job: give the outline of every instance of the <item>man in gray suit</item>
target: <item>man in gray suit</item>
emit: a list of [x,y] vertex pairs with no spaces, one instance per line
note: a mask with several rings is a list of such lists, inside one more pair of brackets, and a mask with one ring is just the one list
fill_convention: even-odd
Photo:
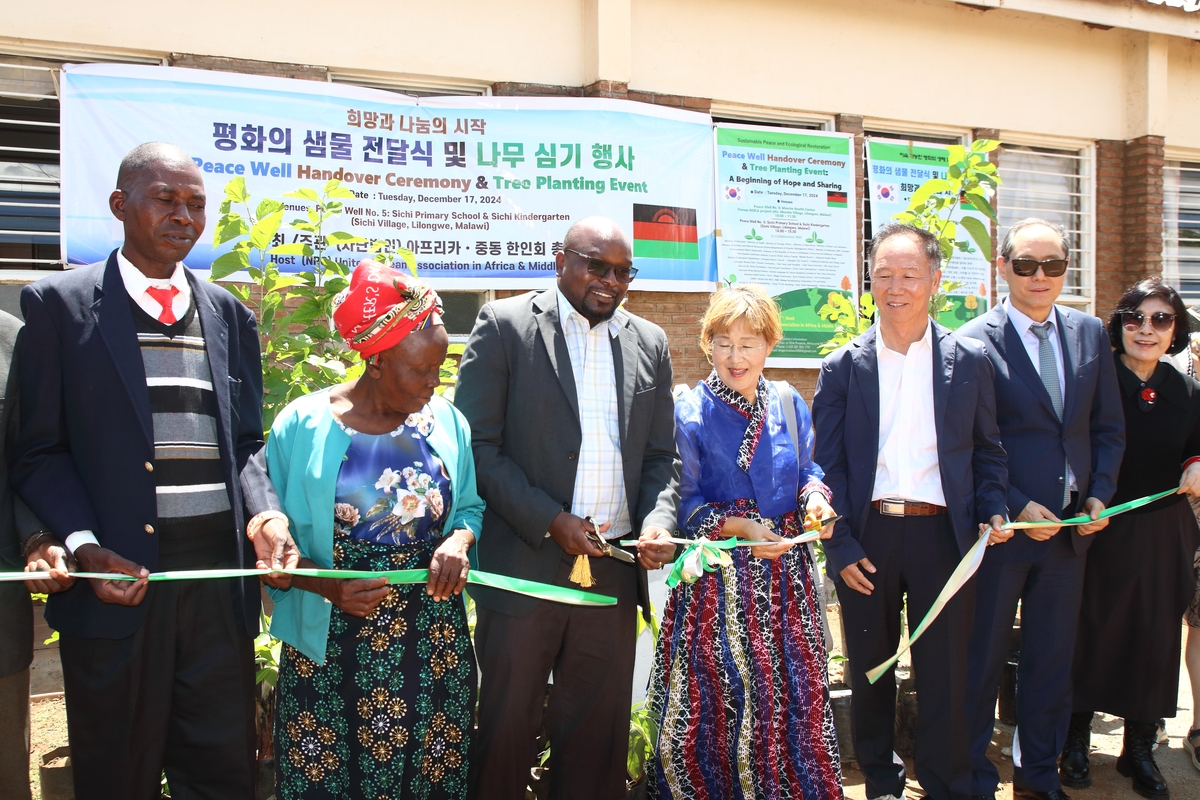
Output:
[[[0,797],[22,800],[30,798],[29,775],[30,723],[30,667],[33,655],[33,613],[30,592],[49,593],[68,588],[74,580],[66,576],[67,564],[65,551],[20,499],[13,494],[8,482],[7,459],[0,457],[0,569],[10,571],[27,567],[40,570],[55,569],[57,580],[0,583],[0,719],[5,721],[0,727]],[[10,314],[0,311],[0,454],[6,453],[6,443],[15,437],[17,395],[18,391],[14,353],[22,323]]]
[[[656,569],[674,556],[674,545],[664,541],[675,524],[680,464],[675,446],[670,357],[663,330],[619,308],[634,275],[629,239],[612,220],[589,217],[572,225],[557,256],[557,289],[492,302],[482,308],[462,359],[455,402],[471,424],[480,493],[487,503],[478,549],[479,569],[567,587],[576,556],[587,556],[596,584],[590,590],[617,597],[618,606],[602,608],[569,606],[481,588],[471,590],[479,610],[475,641],[482,677],[476,754],[472,761],[474,796],[491,800],[523,800],[535,754],[535,740],[542,728],[547,678],[555,676],[544,725],[551,747],[551,798],[611,800],[624,797],[637,605],[649,614],[646,569]],[[588,534],[610,540],[640,537],[634,565],[606,556]]]

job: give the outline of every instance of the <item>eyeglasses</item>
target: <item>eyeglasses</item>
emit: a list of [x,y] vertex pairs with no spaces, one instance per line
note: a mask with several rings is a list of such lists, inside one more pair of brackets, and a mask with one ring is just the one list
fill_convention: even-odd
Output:
[[[1132,332],[1141,330],[1147,318],[1141,311],[1123,311],[1119,313],[1122,326],[1127,330]],[[1170,331],[1173,327],[1176,317],[1174,313],[1156,312],[1148,316],[1153,329],[1158,332],[1163,333]]]
[[606,277],[611,269],[614,275],[619,282],[629,284],[636,276],[638,269],[633,267],[615,266],[599,258],[587,255],[576,250],[564,248],[564,252],[572,253],[587,261],[587,271],[592,275],[599,278]]
[[1020,277],[1031,277],[1037,273],[1039,266],[1046,277],[1058,277],[1065,274],[1069,263],[1069,259],[1050,259],[1041,261],[1026,258],[1008,259],[1013,272]]
[[735,352],[740,353],[743,357],[752,358],[756,356],[765,349],[764,343],[758,343],[750,345],[737,345],[730,343],[713,343],[713,353],[725,357],[729,357]]

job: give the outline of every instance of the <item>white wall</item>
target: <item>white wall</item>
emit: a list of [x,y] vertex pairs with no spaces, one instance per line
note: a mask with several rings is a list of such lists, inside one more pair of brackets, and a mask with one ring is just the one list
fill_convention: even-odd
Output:
[[[193,15],[153,14],[137,0],[62,0],[51,15],[41,3],[0,0],[0,52],[34,53],[56,47],[160,55],[176,52],[328,66],[333,69],[487,82],[508,81],[577,86],[600,78],[630,82],[630,88],[802,111],[856,114],[871,118],[1086,139],[1125,139],[1148,133],[1166,135],[1170,146],[1200,149],[1200,43],[1180,37],[1092,28],[1077,20],[1001,8],[984,11],[941,0],[446,0],[439,2],[345,0],[332,6],[317,0],[297,0],[284,6],[252,0]],[[1188,33],[1196,15],[1180,14],[1179,32]],[[1096,0],[1077,0],[1082,15]],[[1071,2],[1054,0],[1056,14]]]

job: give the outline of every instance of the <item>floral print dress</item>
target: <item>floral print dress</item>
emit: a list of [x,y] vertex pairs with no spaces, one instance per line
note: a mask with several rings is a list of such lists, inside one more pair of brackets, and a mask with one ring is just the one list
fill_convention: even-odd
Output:
[[[467,758],[476,690],[476,665],[461,595],[448,602],[433,603],[422,585],[392,585],[388,597],[365,619],[332,608],[325,663],[320,665],[285,643],[278,682],[276,733],[277,792],[281,800],[321,798],[365,798],[373,800],[408,798],[465,798],[467,789]],[[427,407],[389,434],[367,435],[342,426],[352,439],[337,480],[334,532],[334,568],[373,571],[428,568],[433,551],[441,539],[452,496],[448,473],[426,440],[435,422]]]

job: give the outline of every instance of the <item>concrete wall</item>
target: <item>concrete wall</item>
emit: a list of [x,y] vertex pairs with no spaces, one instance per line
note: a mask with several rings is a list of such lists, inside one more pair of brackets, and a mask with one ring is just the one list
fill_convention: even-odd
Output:
[[43,5],[6,1],[0,52],[130,53],[150,57],[179,53],[323,66],[335,73],[375,73],[493,84],[505,81],[579,87],[600,80],[627,82],[629,89],[828,114],[851,113],[875,119],[1090,139],[1125,140],[1148,134],[1165,136],[1170,147],[1200,148],[1200,45],[1188,38],[1200,16],[1141,4],[1168,23],[1177,18],[1179,36],[1088,26],[1089,9],[1114,5],[1088,0],[1046,2],[1050,12],[1078,6],[1078,20],[1002,8],[982,9],[940,0],[677,0],[445,0],[440,3],[345,1],[332,7],[316,0],[297,0],[285,7],[253,1],[176,20],[149,13],[137,0],[62,0],[51,15]]

